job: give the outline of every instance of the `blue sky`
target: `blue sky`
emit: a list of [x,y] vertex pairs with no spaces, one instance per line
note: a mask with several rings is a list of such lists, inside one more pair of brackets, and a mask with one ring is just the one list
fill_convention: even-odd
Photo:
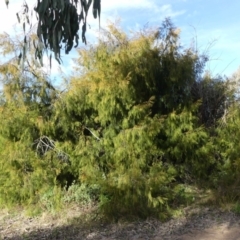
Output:
[[[239,68],[240,64],[240,19],[239,17],[240,1],[212,0],[208,1],[204,0],[125,0],[118,1],[112,0],[102,0],[101,27],[106,27],[108,20],[113,22],[117,19],[121,19],[121,25],[126,31],[135,30],[142,28],[147,25],[153,27],[160,27],[162,20],[166,17],[171,17],[175,26],[181,29],[181,37],[180,41],[183,46],[187,48],[194,42],[200,52],[208,52],[211,59],[206,68],[214,76],[218,74],[229,76]],[[21,8],[22,0],[10,0],[9,9],[7,10],[5,5],[5,1],[1,0],[0,7],[0,32],[4,32],[13,33],[13,24],[17,22],[16,13]],[[87,40],[91,43],[95,43],[98,32],[98,20],[94,20],[90,12],[88,21],[92,29],[87,29]],[[73,64],[72,58],[77,57],[75,49],[68,55],[63,55],[64,62],[62,69],[65,73],[69,72]],[[53,71],[53,75],[57,75],[58,64],[54,62]],[[28,4],[32,6],[37,0],[26,0]]]

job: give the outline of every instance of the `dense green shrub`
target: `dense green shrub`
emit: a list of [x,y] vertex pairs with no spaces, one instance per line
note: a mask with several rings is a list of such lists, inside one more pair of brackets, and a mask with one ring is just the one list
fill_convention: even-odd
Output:
[[240,180],[240,156],[239,147],[240,133],[239,129],[240,119],[240,114],[239,103],[232,105],[225,117],[221,121],[221,125],[217,129],[216,146],[218,150],[218,169],[217,174],[213,175],[213,183],[219,198],[228,198],[232,200],[238,200],[240,196],[239,186]]
[[89,184],[99,183],[100,189],[100,199],[102,208],[105,213],[116,216],[128,214],[136,214],[140,216],[146,216],[154,212],[159,215],[168,209],[176,196],[174,192],[178,185],[184,183],[188,184],[200,178],[208,179],[209,173],[215,164],[212,143],[209,139],[209,135],[205,128],[200,125],[197,113],[199,103],[193,100],[191,89],[197,75],[203,69],[197,68],[199,59],[191,50],[180,51],[178,44],[178,36],[175,29],[167,19],[163,27],[158,31],[139,33],[130,38],[114,26],[110,26],[109,30],[100,41],[98,46],[80,50],[76,75],[71,80],[68,91],[60,101],[56,103],[54,113],[55,128],[65,136],[74,136],[68,139],[75,144],[75,149],[71,152],[72,158],[72,163],[79,172],[80,181]]
[[[87,49],[80,49],[73,76],[68,80],[67,91],[60,93],[39,73],[39,77],[29,79],[29,75],[20,78],[21,70],[11,70],[1,96],[0,157],[0,205],[19,204],[36,204],[42,209],[51,210],[55,207],[74,202],[87,204],[92,201],[97,201],[102,211],[109,216],[116,218],[128,215],[166,217],[177,205],[191,202],[191,194],[186,193],[192,184],[217,189],[217,185],[224,187],[227,182],[233,184],[238,183],[238,132],[237,125],[239,118],[235,110],[228,114],[224,127],[219,125],[226,116],[226,111],[234,100],[234,95],[222,79],[212,79],[209,75],[202,76],[204,65],[208,58],[200,56],[190,49],[183,50],[178,43],[178,32],[168,18],[157,31],[144,31],[128,36],[113,24],[106,30],[96,46],[91,46]],[[0,68],[2,76],[6,78],[6,68]],[[234,175],[229,176],[233,168]]]

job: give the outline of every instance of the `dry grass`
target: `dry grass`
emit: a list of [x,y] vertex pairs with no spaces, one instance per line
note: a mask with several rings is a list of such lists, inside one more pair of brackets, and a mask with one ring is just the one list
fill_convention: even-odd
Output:
[[[96,208],[92,206],[82,208],[78,206],[69,206],[69,208],[53,214],[45,213],[40,216],[34,217],[27,217],[25,212],[19,208],[12,212],[2,210],[0,217],[0,239],[16,240],[31,239],[35,240],[40,239],[66,239],[70,240],[77,239],[88,239],[97,240],[103,239],[107,240],[114,239],[140,239],[144,240],[149,239],[153,240],[162,239],[183,239],[202,239],[204,232],[210,234],[209,236],[220,229],[228,234],[228,239],[231,239],[231,228],[235,235],[240,237],[240,228],[237,232],[236,227],[239,227],[240,217],[232,212],[225,212],[218,209],[194,206],[182,209],[182,215],[163,223],[156,219],[138,220],[136,219],[131,222],[122,219],[115,223],[109,223],[97,214]],[[214,239],[205,234],[203,239]],[[195,232],[199,238],[191,238]],[[219,234],[220,238],[225,234]]]

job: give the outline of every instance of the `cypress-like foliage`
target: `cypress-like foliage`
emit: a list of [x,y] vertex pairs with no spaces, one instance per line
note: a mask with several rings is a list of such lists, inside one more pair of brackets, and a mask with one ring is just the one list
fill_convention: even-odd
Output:
[[77,72],[71,80],[68,91],[62,100],[56,104],[54,119],[56,127],[66,136],[73,135],[70,139],[75,144],[75,150],[71,153],[74,157],[72,162],[79,170],[79,178],[82,183],[93,184],[97,183],[100,187],[100,200],[105,213],[116,216],[127,214],[136,214],[140,216],[146,216],[154,212],[161,216],[161,209],[166,210],[175,197],[174,191],[179,183],[186,183],[189,175],[207,178],[211,167],[214,163],[214,159],[211,154],[212,144],[208,142],[209,136],[205,129],[198,124],[197,109],[198,104],[193,102],[191,88],[200,69],[196,67],[199,59],[191,50],[179,51],[177,31],[168,19],[158,31],[141,32],[131,37],[126,36],[122,31],[112,25],[104,33],[97,46],[79,50],[79,56],[76,68]]
[[[159,29],[139,32],[129,36],[114,25],[105,30],[97,45],[88,48],[80,49],[73,75],[68,80],[66,91],[62,92],[54,88],[47,75],[31,65],[31,56],[26,56],[30,65],[19,66],[15,59],[0,67],[0,72],[3,85],[0,101],[0,206],[15,204],[36,205],[42,209],[50,210],[72,201],[97,201],[104,213],[113,218],[132,215],[143,217],[151,215],[165,218],[176,205],[190,201],[185,191],[188,186],[194,184],[215,189],[217,185],[225,186],[220,179],[227,179],[229,184],[235,183],[238,175],[238,157],[237,136],[238,110],[225,114],[234,99],[234,92],[228,88],[228,83],[218,79],[212,79],[209,75],[202,76],[204,64],[208,59],[204,56],[200,56],[190,49],[182,49],[178,42],[179,32],[167,18]],[[1,45],[5,52],[12,53],[15,45]],[[230,171],[235,165],[234,174],[230,179]]]

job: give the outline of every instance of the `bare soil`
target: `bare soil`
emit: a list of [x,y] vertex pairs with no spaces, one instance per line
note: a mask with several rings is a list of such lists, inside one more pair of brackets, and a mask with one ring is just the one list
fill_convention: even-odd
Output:
[[108,224],[99,219],[97,215],[92,215],[93,209],[80,208],[75,206],[57,214],[44,214],[35,218],[26,217],[22,211],[11,213],[4,211],[0,212],[0,239],[17,240],[24,239],[42,240],[46,239],[55,240],[74,240],[72,239],[107,240],[119,239],[126,240],[193,240],[240,240],[240,216],[230,211],[221,211],[220,209],[203,207],[201,208],[185,209],[182,216],[163,223],[155,219],[150,219],[143,221],[139,221],[128,222],[120,221],[117,223]]

